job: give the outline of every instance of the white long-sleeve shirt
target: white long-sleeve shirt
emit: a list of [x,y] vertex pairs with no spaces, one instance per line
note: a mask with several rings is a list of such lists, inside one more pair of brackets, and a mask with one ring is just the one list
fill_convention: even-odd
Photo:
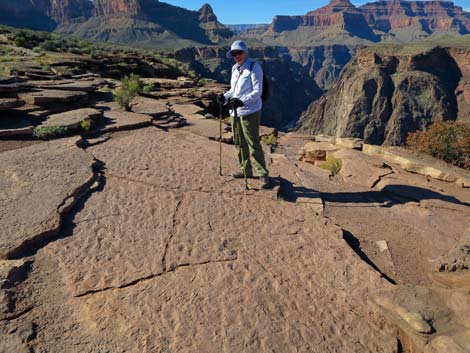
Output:
[[[226,101],[230,98],[239,98],[244,104],[244,106],[237,109],[238,116],[245,116],[256,112],[262,109],[262,105],[261,94],[262,96],[263,71],[260,64],[256,62],[253,66],[253,70],[250,71],[251,63],[253,62],[249,57],[242,65],[235,64],[232,68],[231,85],[231,89],[224,94]],[[234,111],[230,110],[231,115],[234,116]]]

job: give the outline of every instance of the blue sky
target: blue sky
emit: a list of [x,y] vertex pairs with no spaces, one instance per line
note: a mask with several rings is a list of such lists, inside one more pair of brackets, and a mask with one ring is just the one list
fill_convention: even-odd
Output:
[[[313,0],[307,1],[285,0],[256,0],[246,1],[240,0],[236,1],[218,0],[162,0],[160,1],[183,7],[192,10],[198,10],[204,3],[208,2],[213,8],[220,21],[225,24],[270,23],[273,17],[278,14],[291,15],[301,15],[307,12],[315,9],[328,3],[328,0]],[[454,3],[470,11],[470,0],[455,0]],[[369,1],[352,1],[354,4],[359,5]]]

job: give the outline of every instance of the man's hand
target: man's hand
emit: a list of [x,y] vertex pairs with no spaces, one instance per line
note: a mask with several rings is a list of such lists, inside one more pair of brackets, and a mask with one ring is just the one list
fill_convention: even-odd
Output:
[[216,98],[216,102],[219,104],[223,104],[221,105],[225,104],[225,98],[224,94],[220,93],[221,94],[218,94]]
[[234,108],[243,107],[244,105],[244,103],[238,98],[230,98],[228,102],[230,106]]

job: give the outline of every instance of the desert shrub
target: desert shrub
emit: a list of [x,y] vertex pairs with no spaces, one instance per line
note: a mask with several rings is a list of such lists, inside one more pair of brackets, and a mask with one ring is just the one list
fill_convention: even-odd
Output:
[[64,126],[40,126],[33,129],[33,136],[39,139],[45,139],[43,140],[51,139],[63,136],[64,135],[68,132],[68,128]]
[[142,84],[139,76],[134,74],[130,74],[132,75],[124,77],[121,83],[121,87],[118,88],[114,93],[114,97],[116,102],[123,108],[127,111],[130,111],[131,106],[130,104],[133,98],[134,98],[140,93],[142,93]]
[[39,45],[41,49],[54,52],[59,51],[60,47],[59,43],[56,42],[52,40],[46,40]]
[[85,131],[85,132],[90,130],[92,123],[91,119],[86,119],[81,122],[80,121],[79,127],[81,131]]
[[342,167],[342,163],[341,159],[339,159],[331,155],[326,157],[326,161],[325,161],[320,164],[320,168],[327,170],[328,170],[334,175],[338,174]]
[[24,36],[18,35],[20,36],[16,36],[13,40],[13,44],[14,42],[15,46],[20,47],[29,48],[29,44],[27,40]]
[[414,151],[427,154],[440,159],[446,162],[466,169],[470,169],[470,123],[458,122],[448,122],[436,121],[424,131],[419,131],[408,134],[406,143],[408,148]]
[[150,85],[145,85],[143,88],[143,92],[145,93],[149,93],[156,90],[156,86],[153,84],[148,84]]
[[263,135],[261,138],[261,142],[266,145],[273,145],[277,144],[277,139],[275,135],[274,134],[271,134],[267,135]]

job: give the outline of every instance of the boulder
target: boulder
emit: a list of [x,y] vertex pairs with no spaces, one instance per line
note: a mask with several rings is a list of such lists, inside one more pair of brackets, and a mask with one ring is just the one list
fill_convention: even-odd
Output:
[[358,138],[345,138],[337,137],[334,142],[336,145],[342,147],[351,149],[362,150],[363,144],[363,140]]
[[39,126],[64,126],[70,129],[74,129],[79,127],[80,123],[88,119],[94,120],[102,117],[103,113],[97,109],[89,108],[83,108],[81,109],[73,110],[62,113],[51,115]]
[[373,309],[391,323],[398,327],[402,341],[408,342],[408,350],[414,352],[433,353],[468,352],[470,347],[470,335],[468,334],[470,326],[470,296],[467,290],[447,290],[435,288],[429,288],[411,285],[398,285],[393,288],[372,294],[369,298],[369,302]]
[[325,161],[328,154],[339,150],[340,148],[330,143],[322,142],[308,142],[305,146],[301,148],[299,152],[300,156],[299,160],[313,164],[319,161]]
[[470,229],[469,229],[455,247],[451,249],[448,253],[440,257],[437,264],[436,271],[432,273],[432,278],[435,284],[447,288],[462,288],[470,291]]
[[86,92],[74,91],[68,91],[51,89],[49,90],[35,90],[31,92],[25,93],[20,94],[20,97],[27,103],[33,105],[51,105],[57,103],[61,103],[76,102],[86,98],[88,96]]
[[0,162],[2,169],[0,176],[0,184],[2,191],[2,196],[0,200],[0,222],[2,226],[0,230],[0,258],[20,257],[23,252],[31,250],[38,242],[48,239],[56,235],[60,228],[62,215],[68,211],[83,194],[96,178],[93,171],[94,159],[92,155],[82,150],[76,146],[77,139],[73,138],[37,144],[17,150],[6,152],[0,154]]

